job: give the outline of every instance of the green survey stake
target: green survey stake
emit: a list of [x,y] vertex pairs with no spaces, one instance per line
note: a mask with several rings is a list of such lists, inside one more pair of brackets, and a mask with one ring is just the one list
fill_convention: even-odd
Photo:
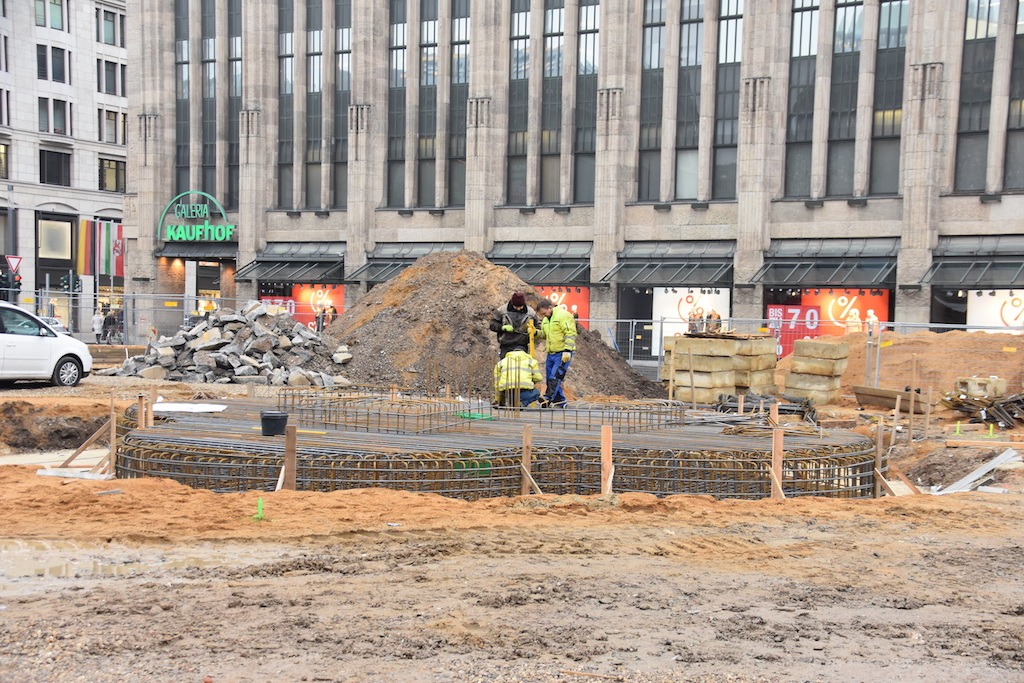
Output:
[[253,518],[257,520],[263,520],[263,499],[259,498],[257,502],[257,514]]

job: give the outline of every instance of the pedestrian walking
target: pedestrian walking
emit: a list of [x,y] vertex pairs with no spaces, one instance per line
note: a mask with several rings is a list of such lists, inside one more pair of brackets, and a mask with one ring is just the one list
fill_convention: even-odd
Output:
[[95,335],[97,344],[101,344],[104,328],[104,317],[101,310],[97,309],[92,317],[92,330]]

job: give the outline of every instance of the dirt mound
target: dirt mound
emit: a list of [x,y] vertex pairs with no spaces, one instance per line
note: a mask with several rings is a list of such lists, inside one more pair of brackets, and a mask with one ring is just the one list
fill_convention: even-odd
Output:
[[10,401],[0,404],[0,450],[8,452],[57,450],[77,447],[96,431],[107,420],[105,415],[93,417],[80,417],[71,408],[63,412],[58,405],[56,410],[50,410],[25,401]]
[[[492,311],[506,302],[514,291],[524,291],[529,304],[535,307],[541,296],[505,267],[494,265],[475,252],[437,253],[420,259],[393,280],[375,287],[326,330],[329,335],[348,345],[354,357],[346,367],[346,375],[352,382],[385,385],[394,383],[420,389],[430,389],[448,384],[461,393],[486,394],[491,384],[493,367],[499,358],[496,335],[487,328]],[[569,398],[594,395],[619,396],[630,398],[665,397],[665,389],[641,376],[600,339],[600,335],[580,328],[577,349],[565,386]],[[535,356],[543,359],[542,341]]]

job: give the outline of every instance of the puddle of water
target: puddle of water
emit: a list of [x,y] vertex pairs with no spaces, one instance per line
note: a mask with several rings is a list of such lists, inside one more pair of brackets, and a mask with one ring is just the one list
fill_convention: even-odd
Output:
[[160,569],[172,569],[231,565],[235,563],[216,556],[188,557],[173,559],[143,559],[122,554],[120,559],[105,557],[95,557],[102,551],[98,547],[62,541],[22,541],[0,540],[0,591],[16,587],[3,580],[25,577],[73,577],[89,575],[106,575],[113,576],[128,575]]

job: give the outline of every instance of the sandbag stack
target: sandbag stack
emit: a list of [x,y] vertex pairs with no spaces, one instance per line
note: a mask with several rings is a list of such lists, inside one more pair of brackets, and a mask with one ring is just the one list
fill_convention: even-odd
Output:
[[[670,337],[665,340],[671,346],[671,369],[674,387],[674,399],[684,401],[694,400],[699,403],[715,403],[722,394],[732,395],[736,393],[734,359],[739,348],[740,339],[689,337]],[[692,362],[693,391],[691,393],[691,358]],[[670,346],[665,346],[667,354]]]
[[841,377],[846,368],[849,354],[849,343],[836,344],[805,339],[795,341],[793,354],[790,358],[790,371],[786,373],[785,384],[785,395],[812,399],[819,405],[837,402],[840,395]]
[[733,359],[734,377],[738,394],[774,395],[778,393],[775,376],[777,361],[777,341],[773,336],[765,335],[740,338],[736,354]]

